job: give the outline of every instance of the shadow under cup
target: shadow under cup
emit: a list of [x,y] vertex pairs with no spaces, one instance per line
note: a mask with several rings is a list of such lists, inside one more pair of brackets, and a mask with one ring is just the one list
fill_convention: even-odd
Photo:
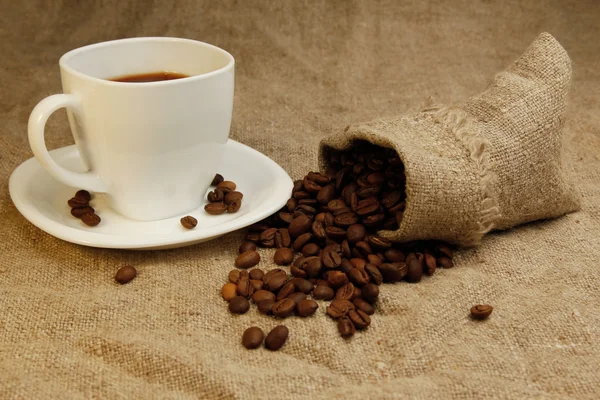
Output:
[[[64,93],[76,95],[81,105],[79,109],[67,109],[71,128],[84,163],[96,174],[114,209],[129,218],[140,220],[156,220],[183,214],[199,206],[223,158],[224,147],[229,135],[233,104],[234,80],[234,59],[229,53],[214,46],[193,40],[172,38],[133,38],[101,43],[74,50],[64,55],[60,61],[61,75]],[[164,71],[184,74],[190,77],[175,80],[137,83],[114,82],[110,80],[121,76],[160,72]]]

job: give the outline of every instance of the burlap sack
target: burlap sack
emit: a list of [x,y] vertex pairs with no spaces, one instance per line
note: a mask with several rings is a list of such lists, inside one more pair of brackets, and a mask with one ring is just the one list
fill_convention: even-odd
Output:
[[561,159],[563,118],[571,76],[570,58],[559,43],[549,33],[542,33],[517,61],[497,76],[485,91],[463,103],[442,107],[425,104],[420,110],[397,117],[352,125],[322,141],[319,150],[320,167],[326,169],[329,149],[343,150],[359,139],[396,150],[404,163],[406,176],[406,208],[398,231],[380,231],[381,236],[397,241],[408,241],[420,239],[437,239],[465,246],[477,245],[486,233],[541,219],[552,218],[580,209],[579,197],[565,172]]

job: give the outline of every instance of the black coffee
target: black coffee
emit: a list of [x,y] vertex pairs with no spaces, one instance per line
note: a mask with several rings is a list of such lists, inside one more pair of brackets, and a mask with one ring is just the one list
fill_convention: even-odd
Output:
[[185,78],[189,77],[189,75],[181,74],[181,73],[165,71],[155,72],[139,74],[135,74],[112,78],[108,80],[116,82],[133,83],[141,83],[163,81]]

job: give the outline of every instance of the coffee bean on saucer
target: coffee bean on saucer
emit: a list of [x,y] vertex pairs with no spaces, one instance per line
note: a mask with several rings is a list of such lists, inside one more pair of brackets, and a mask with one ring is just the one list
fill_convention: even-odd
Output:
[[471,316],[473,319],[482,320],[487,319],[491,314],[494,308],[490,305],[476,305],[471,308],[470,313],[471,311]]
[[222,190],[220,189],[216,189],[213,191],[209,192],[207,196],[207,200],[211,203],[218,202],[220,202],[224,200],[225,196]]
[[222,175],[218,173],[217,173],[214,178],[212,182],[211,181],[211,186],[216,186],[220,183],[224,181],[224,179]]
[[245,252],[249,250],[256,250],[257,247],[255,243],[251,241],[244,241],[240,246],[239,248],[239,252],[240,254]]
[[265,337],[264,332],[259,328],[254,326],[245,330],[242,337],[242,342],[243,346],[247,349],[255,349],[261,346]]
[[180,222],[183,227],[187,229],[192,229],[196,227],[197,226],[197,222],[196,218],[193,217],[188,215],[180,219]]
[[95,209],[89,206],[85,206],[83,207],[76,207],[71,209],[71,214],[75,217],[80,219],[83,214],[90,213],[95,213]]
[[246,269],[253,267],[259,263],[260,257],[259,253],[254,250],[249,250],[237,256],[235,263],[236,267]]
[[250,308],[250,304],[248,300],[244,297],[242,296],[234,296],[229,303],[229,307],[228,307],[231,313],[238,314],[242,314],[246,313],[249,309]]
[[86,213],[81,216],[81,219],[83,223],[89,226],[94,226],[98,225],[101,221],[101,219],[97,214],[93,213]]
[[237,285],[234,283],[228,283],[224,284],[221,290],[221,294],[224,300],[228,302],[232,300],[237,294]]
[[120,268],[117,272],[115,276],[115,280],[119,283],[121,284],[125,284],[129,282],[134,279],[137,275],[137,273],[136,269],[132,266],[125,266]]
[[213,202],[213,203],[206,204],[204,208],[207,213],[213,215],[220,215],[227,211],[228,207],[222,202]]
[[242,192],[237,191],[234,191],[227,193],[224,198],[224,204],[229,205],[234,202],[238,202],[242,200],[243,196]]
[[222,190],[224,192],[223,193],[227,194],[230,192],[231,192],[235,191],[236,187],[236,185],[234,182],[230,181],[221,181],[217,186],[217,188]]
[[242,202],[241,198],[240,200],[233,201],[227,205],[227,212],[229,213],[233,213],[237,212],[241,208]]
[[75,194],[74,198],[78,199],[87,203],[88,202],[91,200],[91,195],[88,191],[84,190],[78,190]]
[[67,202],[70,207],[75,208],[79,207],[83,207],[87,206],[89,202],[80,198],[72,197],[74,198],[69,199],[68,202]]
[[289,333],[289,329],[283,325],[279,325],[272,329],[267,336],[265,340],[265,347],[270,350],[275,351],[280,349],[285,343],[288,337]]

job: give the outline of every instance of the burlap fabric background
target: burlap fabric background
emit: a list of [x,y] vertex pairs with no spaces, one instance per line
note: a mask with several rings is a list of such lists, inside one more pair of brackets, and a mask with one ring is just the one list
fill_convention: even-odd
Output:
[[580,209],[579,196],[567,171],[571,166],[563,166],[563,127],[571,76],[571,62],[564,48],[549,34],[544,32],[505,70],[498,73],[483,92],[474,95],[464,102],[442,106],[431,104],[432,98],[417,109],[406,112],[402,115],[349,125],[323,140],[319,146],[319,165],[325,171],[332,149],[347,150],[358,139],[396,150],[404,165],[406,180],[406,206],[398,229],[379,231],[380,235],[392,240],[404,242],[416,240],[441,240],[467,247],[478,245],[485,234],[493,230],[503,230],[528,222],[556,217]]
[[[95,2],[2,0],[0,7],[0,164],[2,192],[0,199],[0,398],[439,398],[599,398],[600,238],[600,3],[592,1],[512,2],[466,1],[412,2],[218,2],[180,1],[172,4],[130,1]],[[102,40],[141,35],[183,36],[207,41],[229,50],[236,58],[236,93],[232,137],[269,155],[296,178],[317,165],[317,144],[332,130],[349,123],[399,114],[432,94],[440,103],[463,99],[484,89],[492,75],[506,67],[542,30],[552,33],[572,56],[574,76],[567,115],[565,144],[576,182],[582,193],[582,211],[557,219],[486,236],[480,247],[457,254],[455,269],[441,271],[418,284],[384,285],[372,327],[347,342],[338,337],[335,325],[321,313],[308,320],[293,318],[286,320],[292,334],[281,352],[243,351],[239,343],[242,330],[253,323],[268,329],[279,322],[259,315],[254,308],[244,316],[230,316],[218,291],[232,265],[241,233],[231,233],[221,240],[181,249],[157,252],[114,251],[81,247],[55,239],[29,224],[11,204],[7,186],[9,173],[31,155],[26,138],[26,122],[31,109],[42,97],[60,91],[58,57],[72,48]],[[47,137],[52,148],[73,143],[63,112],[51,119]],[[482,301],[496,306],[490,320],[476,324],[466,316],[471,305]],[[140,276],[130,284],[120,287],[112,280],[117,267],[127,263],[137,266]],[[267,260],[260,267],[273,267]]]

